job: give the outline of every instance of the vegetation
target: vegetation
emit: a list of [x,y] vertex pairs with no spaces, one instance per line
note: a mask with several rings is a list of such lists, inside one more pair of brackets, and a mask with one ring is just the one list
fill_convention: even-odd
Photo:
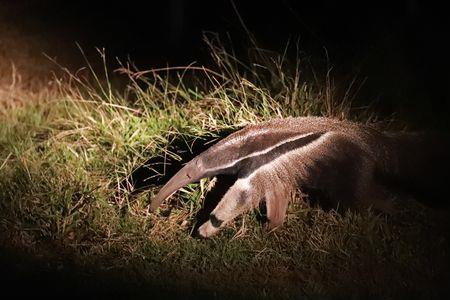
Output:
[[[109,71],[96,72],[89,66],[82,76],[67,72],[64,79],[58,79],[38,92],[16,94],[16,101],[2,101],[0,111],[0,219],[2,248],[6,253],[24,256],[29,263],[46,269],[61,286],[77,286],[79,290],[120,291],[129,295],[137,293],[188,298],[202,296],[209,298],[253,297],[257,298],[374,297],[392,298],[405,295],[424,297],[440,296],[447,291],[449,243],[446,221],[437,213],[411,200],[398,200],[399,213],[390,217],[375,214],[369,211],[363,213],[324,211],[299,199],[291,203],[285,227],[268,233],[255,212],[249,213],[214,238],[202,240],[191,235],[204,201],[216,181],[208,180],[187,186],[156,214],[147,212],[149,201],[158,190],[160,181],[167,177],[155,166],[147,166],[156,175],[149,179],[149,188],[133,194],[129,175],[152,159],[159,162],[181,160],[184,155],[171,145],[182,143],[187,150],[194,144],[203,144],[221,136],[221,132],[275,117],[311,115],[323,115],[369,122],[374,121],[366,111],[352,109],[350,91],[337,98],[330,76],[317,77],[300,57],[290,62],[286,57],[257,49],[252,51],[244,64],[223,47],[216,37],[206,40],[216,65],[211,69],[193,64],[187,67],[140,71],[125,63],[113,76],[127,79],[125,89],[114,89]],[[106,62],[104,51],[99,54]]]

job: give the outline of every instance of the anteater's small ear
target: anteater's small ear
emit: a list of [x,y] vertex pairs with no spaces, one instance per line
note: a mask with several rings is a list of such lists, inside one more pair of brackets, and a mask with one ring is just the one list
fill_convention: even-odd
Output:
[[201,157],[198,157],[194,158],[194,163],[197,168],[202,169],[203,169],[203,163],[201,159],[199,158]]

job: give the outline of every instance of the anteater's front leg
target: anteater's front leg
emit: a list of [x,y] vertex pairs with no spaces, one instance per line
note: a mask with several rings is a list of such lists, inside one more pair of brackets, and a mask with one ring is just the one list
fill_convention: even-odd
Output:
[[256,195],[249,179],[238,179],[230,189],[226,193],[211,214],[209,220],[198,229],[198,233],[203,237],[209,237],[217,233],[223,226],[231,221],[240,214],[249,210],[257,205]]
[[287,189],[282,185],[274,185],[271,189],[267,189],[265,194],[267,213],[268,224],[269,230],[280,226],[284,223],[286,217],[286,213],[289,201],[292,198],[291,189]]

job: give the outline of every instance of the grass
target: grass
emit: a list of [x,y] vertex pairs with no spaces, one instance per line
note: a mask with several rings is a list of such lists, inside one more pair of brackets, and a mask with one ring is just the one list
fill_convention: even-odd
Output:
[[[290,206],[287,221],[282,229],[268,233],[259,222],[255,212],[245,215],[216,237],[206,240],[192,238],[191,232],[213,181],[207,180],[188,186],[157,214],[148,214],[147,205],[160,186],[152,186],[139,194],[131,194],[120,183],[151,158],[180,160],[182,156],[169,146],[174,139],[188,146],[195,142],[217,138],[222,130],[234,130],[248,124],[283,116],[323,115],[369,122],[373,119],[366,111],[352,110],[349,93],[337,100],[331,78],[308,76],[307,67],[299,57],[293,62],[286,59],[286,55],[277,55],[256,49],[247,63],[241,62],[214,37],[205,40],[216,63],[213,70],[197,65],[141,71],[125,64],[116,73],[126,78],[126,86],[119,91],[113,88],[111,75],[106,68],[100,73],[88,68],[89,79],[85,79],[68,72],[66,78],[35,94],[22,94],[22,101],[5,102],[0,111],[0,217],[2,248],[11,255],[21,255],[59,279],[60,286],[75,285],[80,289],[122,290],[128,295],[141,291],[155,296],[225,298],[331,298],[351,296],[355,298],[395,298],[405,295],[430,298],[447,293],[445,282],[449,278],[447,222],[435,212],[411,200],[399,204],[400,212],[392,217],[376,215],[369,211],[361,213],[325,211],[296,200]],[[99,51],[100,57],[106,61],[105,52]],[[57,284],[48,287],[58,290]]]

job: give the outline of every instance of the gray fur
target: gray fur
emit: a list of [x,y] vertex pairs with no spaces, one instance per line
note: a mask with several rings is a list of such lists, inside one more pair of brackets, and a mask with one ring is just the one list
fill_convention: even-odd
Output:
[[379,178],[416,178],[421,173],[411,175],[413,168],[402,159],[404,150],[401,145],[408,142],[414,144],[419,138],[405,138],[405,135],[394,135],[381,132],[369,126],[327,118],[309,117],[270,120],[264,123],[248,126],[222,140],[186,164],[161,190],[151,204],[151,210],[155,210],[161,202],[184,185],[202,178],[215,176],[221,174],[235,174],[239,178],[230,188],[213,211],[210,219],[198,229],[201,236],[207,237],[213,235],[238,215],[258,206],[263,199],[266,203],[268,220],[271,228],[279,226],[284,222],[288,203],[296,189],[305,190],[317,190],[329,201],[344,208],[353,207],[358,209],[373,208],[389,213],[393,208],[385,182]]

